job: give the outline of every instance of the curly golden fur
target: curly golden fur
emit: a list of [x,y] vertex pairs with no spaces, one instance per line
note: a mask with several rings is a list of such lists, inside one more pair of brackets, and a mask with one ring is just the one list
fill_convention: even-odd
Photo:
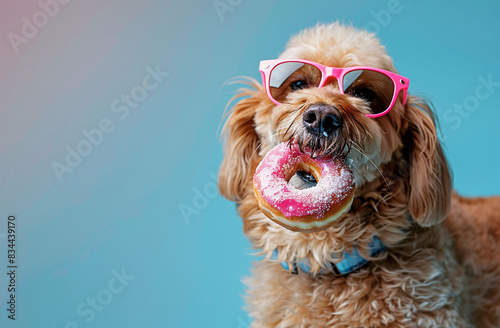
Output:
[[[364,100],[340,93],[334,81],[322,88],[311,88],[297,91],[287,104],[276,106],[258,82],[248,79],[253,88],[243,89],[236,97],[237,103],[228,114],[224,129],[225,149],[219,177],[220,193],[236,203],[244,224],[244,233],[265,258],[252,269],[253,276],[246,279],[248,311],[253,319],[253,327],[500,327],[500,198],[478,199],[463,198],[453,193],[450,171],[436,132],[434,116],[428,104],[417,96],[409,96],[404,106],[400,97],[392,110],[386,115],[373,119],[365,116],[367,104]],[[343,120],[343,130],[318,145],[321,151],[348,158],[356,180],[355,198],[349,212],[328,229],[311,233],[298,233],[287,230],[268,219],[260,210],[252,189],[252,177],[257,165],[266,153],[280,142],[294,140],[307,146],[299,118],[309,105],[314,103],[332,104],[339,110]],[[335,23],[310,28],[292,38],[279,58],[298,58],[314,61],[328,66],[345,67],[358,65],[375,67],[396,72],[391,59],[373,34]],[[319,273],[325,262],[339,262],[345,251],[351,251],[355,244],[363,257],[372,260],[369,264],[345,276]],[[290,264],[297,259],[308,259],[313,273],[290,274],[281,267],[280,262],[286,261]],[[370,258],[367,249],[374,236],[378,236],[387,249],[378,257]],[[271,260],[271,254],[277,248],[279,260]]]

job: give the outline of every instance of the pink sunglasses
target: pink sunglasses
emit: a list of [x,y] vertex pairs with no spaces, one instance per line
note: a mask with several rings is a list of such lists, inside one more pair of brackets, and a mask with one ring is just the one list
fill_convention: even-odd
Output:
[[264,86],[270,99],[277,105],[286,103],[289,95],[298,90],[311,87],[323,88],[329,78],[333,77],[337,80],[340,92],[344,94],[348,94],[365,100],[370,104],[371,112],[367,117],[379,117],[385,115],[392,109],[401,90],[403,90],[403,106],[406,102],[406,96],[409,83],[409,79],[389,71],[375,68],[358,66],[342,68],[329,67],[311,61],[296,59],[276,59],[274,60],[264,60],[260,62],[260,69]]

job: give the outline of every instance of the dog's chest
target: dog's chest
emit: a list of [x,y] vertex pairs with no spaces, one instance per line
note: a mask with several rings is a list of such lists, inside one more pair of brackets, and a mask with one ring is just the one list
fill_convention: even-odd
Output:
[[395,265],[392,271],[368,266],[346,276],[337,277],[332,274],[315,275],[300,273],[296,275],[287,272],[277,263],[259,263],[253,272],[254,276],[245,280],[249,289],[247,298],[252,318],[273,318],[287,324],[296,325],[300,322],[315,322],[320,318],[322,323],[327,322],[343,327],[350,323],[355,326],[369,326],[388,325],[396,321],[403,322],[410,321],[418,317],[419,313],[447,309],[457,312],[464,311],[460,297],[464,283],[463,276],[449,272],[453,263],[447,263],[434,254],[424,252],[415,258],[416,262],[409,267],[407,263],[399,267]]

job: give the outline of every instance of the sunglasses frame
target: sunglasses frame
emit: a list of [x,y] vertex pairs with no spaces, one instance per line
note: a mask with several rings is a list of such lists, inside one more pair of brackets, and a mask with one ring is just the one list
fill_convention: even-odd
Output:
[[393,107],[396,101],[400,91],[403,91],[403,105],[406,105],[406,99],[409,83],[409,79],[395,73],[381,69],[370,67],[360,66],[356,66],[341,68],[325,66],[318,63],[306,60],[296,59],[275,59],[271,60],[261,60],[259,71],[261,72],[262,76],[263,85],[271,101],[277,105],[281,104],[273,98],[270,89],[270,83],[269,83],[272,70],[280,64],[291,62],[295,62],[312,65],[321,71],[322,75],[318,88],[321,88],[325,86],[327,80],[331,77],[336,78],[341,94],[344,94],[343,87],[343,78],[348,73],[355,70],[367,70],[381,73],[389,77],[394,82],[394,93],[390,104],[386,110],[380,113],[374,114],[366,114],[367,117],[373,118],[382,116],[388,113]]

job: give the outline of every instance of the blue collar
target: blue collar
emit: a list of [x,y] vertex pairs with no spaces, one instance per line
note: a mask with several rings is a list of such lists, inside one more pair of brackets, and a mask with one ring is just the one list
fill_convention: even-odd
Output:
[[[344,259],[338,263],[326,263],[325,266],[329,269],[320,269],[319,274],[330,272],[333,270],[333,272],[340,275],[344,275],[353,272],[369,262],[369,261],[363,258],[359,253],[355,245],[353,251],[350,253],[345,252]],[[386,249],[377,236],[375,236],[370,244],[370,257],[376,257]],[[311,268],[307,259],[299,262],[294,262],[292,273],[297,274],[298,272],[298,268],[299,266],[304,273],[311,273]],[[290,268],[287,262],[281,262],[281,266],[286,270],[290,272]],[[278,251],[275,249],[271,258],[276,260],[278,257]]]

